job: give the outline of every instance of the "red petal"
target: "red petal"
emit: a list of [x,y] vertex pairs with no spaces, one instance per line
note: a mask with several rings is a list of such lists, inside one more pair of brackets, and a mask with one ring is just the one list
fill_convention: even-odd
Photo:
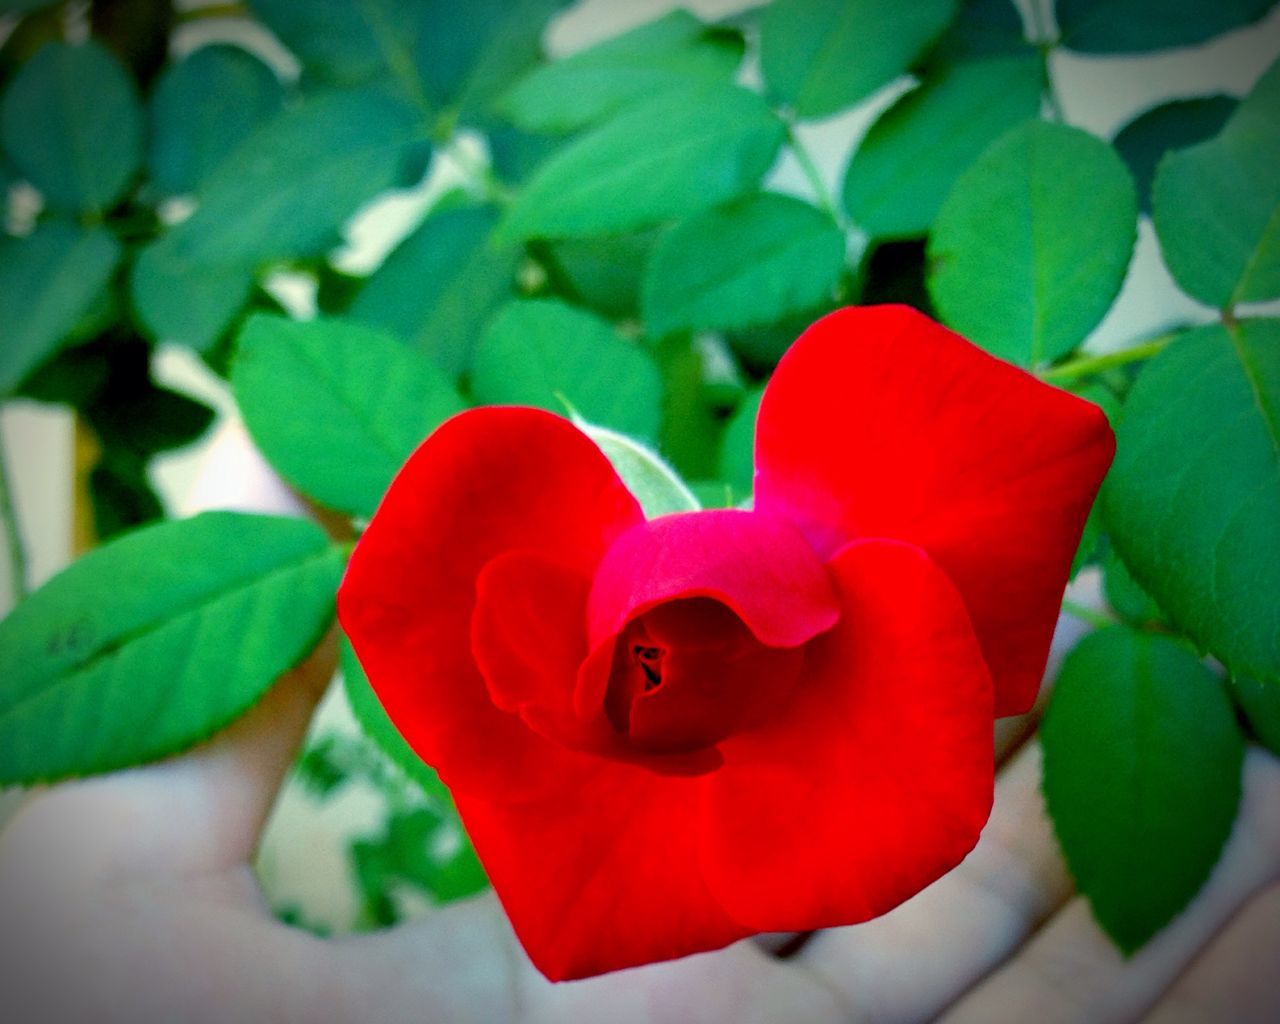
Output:
[[581,776],[581,786],[544,803],[506,804],[459,794],[457,809],[529,959],[551,980],[567,980],[719,948],[750,933],[728,917],[712,897],[698,869],[695,843],[699,779],[665,778],[642,769],[601,760]]
[[622,536],[610,549],[596,573],[588,606],[588,634],[593,647],[617,632],[639,612],[658,603],[681,598],[709,597],[730,607],[764,645],[779,647],[795,647],[833,626],[840,613],[826,573],[804,536],[789,521],[741,510],[723,509],[669,515],[641,524]]
[[473,658],[469,635],[477,578],[488,561],[512,549],[528,549],[588,576],[614,538],[644,517],[598,447],[565,420],[533,409],[489,408],[465,412],[446,422],[423,443],[397,476],[353,554],[338,597],[340,619],[385,709],[412,747],[454,788],[492,787],[513,797],[558,782],[564,772],[582,771],[587,759],[549,742],[527,728],[517,716],[495,708]]
[[994,779],[990,678],[959,594],[943,572],[919,549],[889,540],[850,544],[829,563],[844,606],[839,626],[807,648],[812,661],[795,688],[792,702],[770,725],[723,742],[725,766],[706,779],[706,806],[701,819],[704,870],[713,892],[731,916],[759,930],[804,930],[855,923],[886,912],[958,864],[975,844],[989,813]]
[[997,716],[1023,712],[1034,702],[1073,556],[1090,506],[1113,455],[1115,438],[1098,407],[1037,381],[1032,375],[994,358],[909,307],[841,309],[809,327],[780,363],[764,394],[757,425],[755,508],[797,522],[823,557],[856,538],[880,537],[904,540],[922,547],[947,572],[963,596],[995,682]]

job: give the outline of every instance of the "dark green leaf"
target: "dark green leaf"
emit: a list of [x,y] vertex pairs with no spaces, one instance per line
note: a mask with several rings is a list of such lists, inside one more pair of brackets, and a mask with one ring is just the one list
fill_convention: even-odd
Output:
[[962,0],[959,13],[928,57],[931,63],[952,63],[984,58],[1025,54],[1032,51],[1025,37],[1021,13],[1013,0]]
[[363,326],[336,320],[292,321],[259,313],[251,317],[240,332],[231,377],[233,391],[253,439],[286,480],[325,505],[343,511],[371,516],[395,473],[417,445],[442,421],[462,409],[462,403],[448,381],[427,359],[385,334]]
[[467,367],[479,335],[496,308],[510,297],[520,256],[518,248],[496,243],[491,239],[497,215],[489,208],[465,207],[433,212],[416,231],[399,244],[358,293],[348,312],[352,319],[389,331],[427,355],[450,376],[457,378]]
[[1157,171],[1152,196],[1155,223],[1166,264],[1181,288],[1196,299],[1217,308],[1280,297],[1280,176],[1274,169],[1280,165],[1280,64],[1279,60],[1270,67],[1247,98],[1241,102],[1218,137],[1165,157]]
[[144,460],[127,452],[108,452],[89,473],[88,486],[93,524],[93,537],[100,543],[113,539],[119,534],[164,518],[165,508],[148,477]]
[[1237,702],[1244,715],[1253,734],[1260,743],[1273,753],[1280,755],[1280,687],[1273,683],[1266,683],[1247,677],[1232,678],[1232,687]]
[[1135,53],[1195,45],[1226,32],[1258,21],[1270,10],[1275,0],[1163,0],[1159,4],[1146,0],[1056,0],[1056,15],[1062,44],[1070,49],[1090,53]]
[[620,319],[640,317],[642,283],[646,266],[655,244],[661,233],[660,229],[648,229],[637,233],[581,239],[567,239],[545,245],[545,261],[554,286],[569,298],[607,317]]
[[348,640],[343,636],[340,645],[340,664],[345,694],[354,716],[364,732],[390,762],[426,793],[446,807],[452,807],[452,797],[434,770],[427,766],[413,750],[388,717],[372,687]]
[[799,199],[772,193],[758,193],[691,216],[663,237],[654,250],[644,281],[643,306],[648,329],[657,336],[683,329],[733,329],[770,323],[829,301],[845,268],[845,243],[843,233],[831,218]]
[[1136,626],[1142,626],[1163,621],[1158,605],[1135,580],[1115,551],[1111,549],[1107,551],[1102,563],[1104,592],[1108,604],[1122,619]]
[[80,45],[49,43],[20,71],[6,91],[0,111],[0,134],[7,154],[26,179],[42,193],[48,206],[71,211],[102,211],[113,205],[125,191],[140,163],[142,154],[142,115],[135,89],[120,61],[98,43],[90,41]]
[[1203,886],[1230,832],[1239,804],[1244,746],[1224,685],[1190,650],[1171,638],[1114,627],[1087,636],[1065,660],[1040,732],[1044,751],[1044,789],[1048,809],[1077,886],[1088,897],[1098,921],[1125,953],[1132,953],[1174,918]]
[[165,238],[141,251],[134,264],[130,280],[130,290],[135,312],[141,324],[154,339],[184,344],[202,353],[209,353],[248,302],[254,286],[255,274],[250,266],[199,268],[190,266],[178,258]]
[[956,0],[918,0],[909,4],[890,0],[776,0],[765,11],[760,30],[761,68],[771,96],[793,109],[802,118],[822,117],[850,107],[909,69],[941,34],[956,13]]
[[343,569],[343,556],[316,525],[301,520],[208,512],[189,520],[159,524],[130,533],[83,557],[18,606],[0,625],[0,776],[8,784],[102,772],[162,757],[200,741],[247,710],[280,674],[299,661],[317,643],[333,616],[333,595]]
[[477,346],[470,383],[474,397],[480,403],[530,405],[564,413],[564,400],[587,421],[648,441],[657,436],[663,392],[658,371],[646,351],[616,334],[608,323],[556,300],[521,300],[510,303],[494,320]]
[[279,112],[284,92],[273,70],[242,48],[226,45],[203,46],[178,63],[171,65],[158,81],[150,103],[150,137],[148,167],[152,182],[160,191],[171,194],[193,193],[223,159],[270,117]]
[[1039,112],[1042,74],[1038,59],[1033,55],[990,59],[943,67],[925,79],[924,84],[898,101],[872,127],[856,151],[845,178],[843,192],[845,206],[854,222],[874,238],[906,238],[924,235],[959,175],[1001,134]]
[[746,395],[730,420],[725,431],[720,459],[720,476],[730,487],[735,498],[740,500],[751,495],[754,487],[754,457],[755,429],[763,388],[759,388]]
[[725,426],[723,411],[708,380],[706,353],[687,333],[664,337],[654,348],[662,375],[664,399],[659,449],[683,478],[693,480],[714,479],[718,472],[719,453]]
[[859,268],[858,301],[863,304],[899,303],[909,305],[931,316],[935,316],[926,285],[927,252],[925,239],[912,239],[903,241],[878,243],[871,249]]
[[687,11],[677,9],[661,18],[534,71],[524,78],[500,100],[501,109],[516,125],[530,132],[551,133],[572,131],[595,124],[630,103],[668,89],[685,87],[702,80],[731,82],[743,55],[742,37],[732,32],[712,31]]
[[1128,165],[1137,185],[1141,212],[1149,213],[1151,209],[1151,191],[1157,166],[1166,153],[1189,147],[1217,135],[1237,105],[1235,98],[1225,95],[1215,95],[1190,99],[1171,101],[1145,111],[1131,121],[1115,135],[1114,146]]
[[552,155],[536,172],[499,228],[510,239],[577,237],[624,232],[688,214],[753,190],[771,165],[786,133],[783,125],[757,95],[735,86],[697,86],[633,105]]
[[1129,394],[1117,432],[1118,453],[1102,493],[1108,533],[1139,584],[1153,596],[1172,622],[1225,663],[1232,673],[1280,683],[1280,535],[1280,320],[1245,321],[1230,329],[1215,324],[1185,334],[1147,364]]
[[1083,131],[1060,124],[1027,122],[998,139],[959,178],[936,219],[929,247],[929,291],[945,323],[991,352],[1018,365],[1030,367],[1062,357],[1074,349],[1103,318],[1121,287],[1136,239],[1137,213],[1133,182],[1122,161],[1106,143]]
[[10,394],[30,372],[50,357],[68,337],[108,283],[121,257],[121,248],[109,232],[101,228],[84,228],[61,221],[43,222],[27,239],[0,238],[0,308],[5,311],[4,337],[0,349],[0,395]]
[[[1072,580],[1084,566],[1093,562],[1098,554],[1099,545],[1102,539],[1102,516],[1101,503],[1095,500],[1086,520],[1077,551],[1072,562],[1070,573]],[[1103,410],[1112,426],[1117,421],[1121,408],[1119,399],[1108,389],[1100,383],[1093,383],[1081,388],[1076,392],[1078,396],[1092,402]]]

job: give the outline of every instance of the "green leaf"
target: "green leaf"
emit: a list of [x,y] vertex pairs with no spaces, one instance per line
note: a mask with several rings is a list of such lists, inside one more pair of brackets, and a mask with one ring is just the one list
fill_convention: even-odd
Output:
[[121,452],[107,452],[93,468],[88,477],[88,489],[91,506],[94,538],[99,542],[108,541],[123,533],[165,517],[164,505],[148,479],[146,462],[139,457]]
[[601,126],[582,135],[546,160],[519,196],[499,229],[509,239],[574,237],[625,232],[692,213],[753,190],[770,167],[785,136],[785,127],[757,95],[736,86],[696,86],[632,105]]
[[150,103],[150,142],[147,155],[149,174],[154,185],[165,194],[193,193],[223,159],[282,107],[284,93],[278,78],[266,64],[240,47],[216,44],[199,48],[178,63],[170,65],[157,82]]
[[640,319],[641,295],[644,273],[661,229],[647,229],[637,233],[582,239],[568,239],[546,244],[542,254],[553,286],[573,301],[612,319]]
[[1001,134],[1039,112],[1042,71],[1035,55],[990,59],[942,67],[927,77],[921,87],[902,97],[874,124],[857,149],[844,179],[843,192],[845,207],[853,221],[875,239],[902,239],[926,234],[947,195],[962,172]]
[[412,108],[373,89],[323,93],[283,112],[253,134],[213,171],[199,195],[199,207],[157,243],[173,266],[196,275],[208,270],[260,266],[274,260],[319,254],[337,243],[339,227],[368,199],[406,180],[409,162],[421,157],[422,129]]
[[1062,45],[1073,50],[1089,53],[1135,53],[1195,45],[1231,30],[1251,24],[1263,18],[1274,4],[1274,0],[1215,0],[1211,4],[1200,0],[1163,0],[1159,4],[1146,0],[1056,0],[1056,16]]
[[72,211],[96,212],[108,209],[122,196],[139,166],[142,154],[142,115],[135,88],[120,62],[100,44],[90,41],[77,46],[56,42],[44,46],[10,83],[0,108],[0,133],[5,151],[23,176],[42,193],[49,207]]
[[1026,54],[1034,51],[1025,36],[1021,12],[1012,0],[962,0],[959,13],[929,55],[930,63],[954,63],[984,58]]
[[631,438],[606,428],[593,425],[575,417],[574,422],[604,453],[621,479],[638,501],[646,517],[651,518],[672,513],[698,510],[700,506],[695,496],[674,470],[655,452]]
[[645,440],[652,440],[657,434],[661,409],[662,387],[657,367],[643,349],[617,335],[608,323],[557,300],[516,300],[505,307],[490,325],[478,345],[472,367],[471,391],[479,403],[529,405],[563,413],[566,402],[587,420]]
[[332,619],[334,594],[345,560],[316,525],[300,520],[219,512],[147,527],[123,536],[81,558],[22,603],[0,625],[0,780],[18,784],[103,772],[166,756],[204,739],[246,711],[284,671],[297,663],[319,640]]
[[1138,583],[1154,597],[1171,622],[1224,662],[1232,673],[1280,683],[1280,533],[1280,320],[1253,320],[1228,328],[1215,324],[1183,334],[1145,366],[1129,394],[1117,432],[1118,453],[1103,491],[1103,504],[1109,535]]
[[1257,740],[1274,754],[1280,755],[1280,686],[1245,677],[1234,677],[1231,682],[1235,698]]
[[516,125],[528,131],[551,134],[577,130],[599,122],[630,103],[669,89],[685,88],[700,81],[731,82],[743,55],[743,41],[738,33],[711,30],[689,12],[678,9],[654,21],[531,72],[500,100],[501,111]]
[[469,207],[433,212],[424,223],[396,247],[360,290],[349,310],[350,318],[390,332],[427,355],[449,375],[456,378],[468,367],[477,338],[496,308],[510,297],[520,256],[518,248],[495,243],[491,236],[498,216],[489,208]]
[[186,345],[202,353],[210,352],[249,301],[256,277],[253,267],[241,266],[196,268],[189,265],[175,254],[173,246],[164,238],[141,251],[134,263],[130,279],[130,293],[138,320],[152,338]]
[[1072,351],[1103,318],[1121,287],[1136,239],[1137,213],[1134,185],[1122,161],[1108,145],[1085,131],[1058,124],[1027,122],[998,139],[960,176],[937,216],[929,246],[929,291],[946,324],[1000,357],[1027,368],[1057,359]]
[[445,807],[452,807],[452,799],[448,789],[440,780],[436,772],[417,755],[388,717],[371,685],[345,634],[340,641],[339,655],[344,691],[354,716],[364,732],[382,753],[408,778]]
[[1206,881],[1231,830],[1239,804],[1244,746],[1224,685],[1190,650],[1169,637],[1113,627],[1088,635],[1063,662],[1041,730],[1046,805],[1077,886],[1088,899],[1100,924],[1126,954],[1136,951],[1188,904]]
[[464,407],[446,378],[425,358],[385,334],[360,325],[334,320],[293,321],[257,313],[241,329],[231,375],[232,389],[252,437],[281,475],[300,490],[333,509],[371,516],[395,473],[416,447],[441,422]]
[[108,283],[121,257],[121,248],[112,235],[103,228],[84,228],[64,222],[50,221],[40,224],[27,239],[0,238],[0,309],[7,311],[3,342],[0,346],[0,395],[10,395],[37,366],[46,361],[67,338]]
[[643,310],[649,330],[658,336],[682,329],[734,329],[774,322],[789,314],[807,310],[830,300],[845,268],[844,234],[831,218],[799,199],[772,193],[758,193],[687,218],[663,237],[656,246],[644,280]]
[[1237,105],[1235,98],[1224,95],[1213,95],[1189,99],[1171,101],[1144,111],[1121,129],[1115,137],[1113,144],[1128,166],[1136,182],[1142,212],[1151,213],[1151,192],[1157,166],[1167,153],[1186,148],[1217,135]]
[[[1070,575],[1073,580],[1080,570],[1095,560],[1102,537],[1103,520],[1100,502],[1095,499],[1087,517],[1078,548],[1071,565]],[[1081,388],[1076,392],[1078,396],[1087,400],[1100,407],[1113,427],[1119,416],[1121,405],[1114,393],[1100,383],[1092,383]]]
[[939,36],[956,14],[956,0],[917,0],[911,4],[887,0],[777,0],[765,10],[760,29],[761,69],[771,97],[793,109],[800,118],[822,117],[847,109],[909,69]]
[[1136,581],[1114,550],[1109,549],[1102,562],[1104,592],[1108,605],[1125,621],[1136,626],[1161,623],[1163,619],[1159,606]]
[[755,467],[754,458],[756,423],[763,391],[763,386],[752,391],[744,398],[728,423],[723,439],[720,460],[720,476],[730,487],[735,498],[749,497],[753,493]]
[[1152,196],[1155,224],[1166,264],[1180,287],[1192,297],[1217,308],[1280,297],[1280,177],[1274,170],[1280,163],[1280,63],[1272,65],[1214,139],[1166,156],[1157,170]]

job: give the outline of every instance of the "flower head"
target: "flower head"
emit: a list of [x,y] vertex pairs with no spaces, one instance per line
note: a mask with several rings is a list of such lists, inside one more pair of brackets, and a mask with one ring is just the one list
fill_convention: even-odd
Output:
[[530,958],[551,979],[579,977],[715,948],[754,933],[852,924],[885,913],[956,865],[978,840],[992,797],[992,717],[1025,711],[1034,701],[1074,550],[1115,443],[1098,408],[1041,383],[906,307],[841,310],[812,325],[781,361],[760,403],[753,509],[684,512],[648,520],[598,447],[567,420],[528,408],[484,408],[455,416],[426,440],[401,471],[355,551],[338,599],[341,620],[391,720],[452,789],[464,824]]

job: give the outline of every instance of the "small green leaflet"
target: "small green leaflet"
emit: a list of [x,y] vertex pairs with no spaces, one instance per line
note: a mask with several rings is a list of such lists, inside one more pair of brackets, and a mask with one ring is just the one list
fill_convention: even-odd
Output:
[[104,772],[166,756],[197,743],[246,712],[281,674],[301,660],[319,641],[333,618],[334,594],[346,560],[316,525],[302,520],[217,512],[138,529],[84,556],[19,605],[0,625],[0,782],[27,783]]
[[956,15],[956,0],[916,0],[907,4],[894,0],[776,0],[765,9],[760,28],[761,67],[769,94],[805,119],[827,116],[850,107],[909,69],[921,57]]
[[607,457],[620,478],[638,501],[646,517],[651,519],[661,515],[697,510],[700,506],[698,500],[673,469],[654,452],[633,439],[606,428],[590,424],[574,416],[573,423],[594,442]]
[[757,193],[690,217],[669,232],[658,242],[647,268],[643,292],[643,307],[647,328],[656,336],[686,329],[737,329],[775,322],[790,314],[811,310],[831,300],[846,264],[844,234],[831,218],[800,199],[772,193]]
[[127,189],[142,159],[143,118],[134,84],[115,56],[94,40],[77,46],[58,42],[46,44],[20,71],[5,91],[0,113],[0,133],[6,153],[23,176],[41,192],[48,206],[74,212],[101,212],[112,206]]
[[0,309],[7,311],[3,342],[0,346],[0,396],[10,395],[28,375],[57,350],[106,287],[121,258],[121,247],[105,228],[84,228],[68,222],[46,221],[27,238],[0,237]]
[[1041,728],[1046,804],[1072,874],[1101,925],[1125,953],[1133,953],[1177,915],[1200,890],[1217,860],[1235,819],[1240,797],[1244,745],[1224,683],[1205,667],[1192,650],[1169,636],[1141,633],[1117,625],[1088,635],[1065,660]]
[[230,381],[250,434],[276,469],[293,485],[331,509],[371,516],[395,473],[416,447],[438,424],[464,407],[449,381],[427,358],[381,332],[359,325],[336,320],[295,321],[256,313],[240,332]]
[[1210,141],[1167,155],[1157,170],[1152,196],[1155,224],[1166,264],[1179,286],[1191,296],[1217,309],[1280,297],[1280,176],[1275,170],[1280,164],[1280,63],[1275,62],[1230,117],[1221,133]]
[[1212,95],[1168,102],[1147,110],[1136,117],[1118,132],[1113,143],[1133,174],[1137,186],[1141,211],[1151,213],[1151,192],[1158,164],[1167,153],[1186,148],[1217,135],[1237,105],[1236,98],[1224,95]]
[[555,299],[513,301],[496,316],[479,343],[472,368],[471,391],[477,403],[527,405],[563,412],[565,402],[590,421],[649,441],[656,437],[661,414],[662,386],[657,367],[644,349],[620,337],[608,323]]
[[1225,32],[1259,21],[1271,8],[1276,0],[1161,0],[1157,3],[1146,0],[1055,0],[1055,12],[1062,43],[1067,48],[1087,53],[1136,53],[1196,45]]
[[1215,324],[1186,333],[1146,364],[1129,394],[1117,430],[1117,455],[1101,495],[1108,534],[1138,583],[1151,594],[1173,623],[1227,665],[1231,672],[1280,685],[1280,533],[1280,320],[1247,320],[1229,328]]
[[398,245],[361,288],[348,312],[351,318],[389,332],[430,357],[449,377],[458,378],[470,364],[473,348],[494,311],[511,296],[520,255],[518,247],[495,243],[491,236],[498,217],[492,209],[472,206],[433,211],[424,223]]
[[773,162],[785,136],[785,127],[758,95],[733,85],[700,85],[635,104],[556,151],[537,169],[498,229],[508,240],[577,237],[625,232],[689,214],[754,190]]
[[272,69],[241,47],[220,44],[202,47],[166,69],[154,87],[149,107],[150,129],[147,164],[152,183],[163,192],[172,195],[193,193],[223,159],[282,107],[285,92]]
[[700,80],[731,82],[743,55],[742,37],[736,33],[711,30],[689,12],[678,9],[658,19],[551,64],[541,66],[519,81],[500,101],[500,108],[513,123],[526,131],[551,134],[574,131],[597,123],[635,100],[650,98],[662,90],[686,87]]
[[994,354],[1020,366],[1033,367],[1070,353],[1102,319],[1120,290],[1135,243],[1137,226],[1136,194],[1129,172],[1111,147],[1081,129],[1030,120],[999,138],[961,175],[939,211],[929,243],[929,292],[944,322]]

